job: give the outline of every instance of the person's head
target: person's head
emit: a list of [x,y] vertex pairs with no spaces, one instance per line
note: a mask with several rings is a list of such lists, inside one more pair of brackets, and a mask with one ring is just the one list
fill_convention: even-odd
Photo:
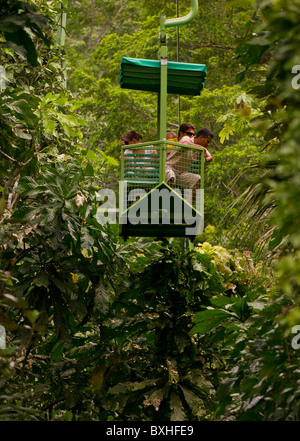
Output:
[[200,145],[207,148],[213,138],[214,135],[213,134],[210,130],[206,128],[201,128],[197,133],[194,140],[195,143]]
[[182,123],[180,127],[178,133],[178,140],[179,140],[184,136],[188,136],[192,138],[194,137],[195,133],[195,127],[193,124],[189,123]]
[[121,139],[121,145],[125,145],[136,144],[142,141],[142,135],[137,132],[133,130],[129,130],[131,131],[126,132]]
[[167,132],[166,134],[166,138],[167,140],[170,139],[177,139],[177,136],[175,132]]

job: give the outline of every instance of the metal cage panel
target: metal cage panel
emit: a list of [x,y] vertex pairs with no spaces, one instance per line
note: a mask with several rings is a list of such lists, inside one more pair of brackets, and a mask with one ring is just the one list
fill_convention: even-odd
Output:
[[[143,143],[122,147],[120,179],[121,184],[119,213],[120,229],[120,234],[124,236],[150,236],[183,237],[187,235],[187,227],[192,224],[196,216],[203,219],[204,193],[204,149],[200,147],[194,147],[174,142],[162,140],[149,143]],[[191,191],[192,186],[198,191]]]

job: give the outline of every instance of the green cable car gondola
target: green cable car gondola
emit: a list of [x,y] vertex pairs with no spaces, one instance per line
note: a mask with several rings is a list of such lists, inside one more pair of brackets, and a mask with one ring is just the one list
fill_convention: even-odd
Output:
[[[160,51],[159,60],[152,60],[129,58],[123,57],[121,61],[120,82],[121,88],[139,90],[157,93],[158,100],[158,141],[130,145],[131,153],[126,153],[127,146],[122,146],[121,155],[120,184],[119,229],[120,236],[169,237],[187,237],[191,239],[202,232],[204,220],[204,150],[201,146],[193,147],[177,142],[166,140],[167,112],[167,94],[188,95],[193,96],[200,95],[203,88],[206,76],[206,65],[171,62],[167,59],[167,43],[166,27],[179,26],[189,23],[196,15],[198,10],[198,0],[192,0],[191,11],[187,16],[167,20],[165,16],[161,16],[160,29]],[[166,179],[167,151],[180,151],[183,158],[188,156],[191,151],[198,154],[198,159],[191,162],[188,172],[197,174],[201,176],[200,187],[197,193],[198,199],[192,200],[190,193],[179,186],[173,187],[169,185]],[[142,148],[146,153],[139,153]]]

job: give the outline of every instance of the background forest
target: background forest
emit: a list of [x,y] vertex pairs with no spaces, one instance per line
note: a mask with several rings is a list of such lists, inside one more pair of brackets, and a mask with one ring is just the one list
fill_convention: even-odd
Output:
[[[299,421],[300,245],[300,147],[300,93],[296,75],[300,70],[300,4],[298,0],[200,0],[198,17],[189,25],[168,30],[169,60],[207,64],[207,80],[202,94],[196,98],[168,96],[168,130],[177,131],[179,122],[192,122],[197,128],[208,127],[215,133],[211,149],[214,160],[206,165],[205,231],[196,238],[193,251],[183,248],[181,241],[170,238],[162,240],[131,238],[125,243],[118,235],[118,225],[100,225],[96,219],[99,189],[118,187],[120,140],[125,131],[133,128],[143,134],[145,141],[156,139],[156,101],[151,94],[120,89],[118,82],[121,56],[158,59],[159,16],[176,17],[176,0],[132,0],[32,1],[2,0],[0,7],[0,344],[0,420],[135,421],[262,421]],[[178,1],[180,17],[190,11],[190,1]],[[67,13],[66,37],[61,27],[63,11]]]

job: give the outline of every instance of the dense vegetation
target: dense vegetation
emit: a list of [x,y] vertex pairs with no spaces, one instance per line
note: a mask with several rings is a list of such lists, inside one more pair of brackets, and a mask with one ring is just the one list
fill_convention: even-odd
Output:
[[[117,225],[100,225],[96,218],[99,188],[117,188],[120,138],[131,127],[143,133],[145,141],[156,138],[156,104],[152,95],[119,89],[118,79],[121,56],[156,59],[160,14],[176,17],[176,1],[92,0],[75,1],[3,0],[0,6],[0,63],[2,67],[0,86],[0,338],[6,331],[6,347],[0,350],[0,420],[178,421],[227,420],[299,420],[299,341],[300,305],[299,166],[299,88],[293,67],[299,66],[300,8],[298,0],[231,1],[207,0],[200,2],[198,19],[179,30],[179,60],[207,64],[208,72],[206,87],[199,98],[180,97],[180,119],[214,131],[213,162],[207,165],[205,199],[206,227],[189,252],[178,239],[157,240],[132,238],[125,242],[118,235]],[[168,97],[168,131],[178,129],[178,97]],[[62,46],[58,32],[62,7],[68,14],[66,45]],[[169,58],[177,61],[176,30],[169,29]],[[181,16],[189,10],[189,2],[179,2]]]

